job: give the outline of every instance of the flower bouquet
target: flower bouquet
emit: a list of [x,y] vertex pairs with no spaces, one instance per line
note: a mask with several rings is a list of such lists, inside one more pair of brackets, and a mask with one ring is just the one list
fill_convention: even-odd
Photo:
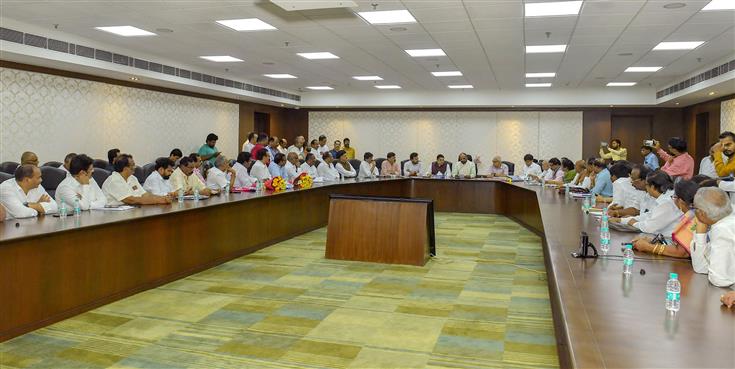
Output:
[[268,180],[264,183],[264,187],[268,190],[276,192],[284,191],[286,188],[286,180],[279,176],[275,177]]
[[305,172],[301,172],[298,176],[294,178],[293,183],[294,188],[299,188],[304,189],[311,188],[313,183],[313,181],[312,177]]

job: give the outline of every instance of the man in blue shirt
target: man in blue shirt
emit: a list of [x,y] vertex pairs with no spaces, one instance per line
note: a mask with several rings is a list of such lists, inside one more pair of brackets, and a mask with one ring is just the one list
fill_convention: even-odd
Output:
[[198,155],[200,156],[202,161],[208,160],[213,167],[216,157],[221,154],[215,146],[217,139],[218,141],[218,136],[213,133],[209,133],[206,139],[206,143],[200,147],[198,151]]
[[600,195],[604,197],[612,197],[613,193],[613,187],[610,173],[605,164],[605,163],[599,160],[596,160],[593,165],[593,169],[596,174],[595,179],[595,186],[592,188],[591,193],[596,196],[596,195]]
[[653,148],[645,145],[641,147],[641,154],[644,158],[644,165],[648,166],[652,170],[656,170],[660,167],[659,163],[658,158],[654,152],[653,154]]
[[274,178],[279,176],[285,179],[288,178],[285,167],[287,161],[285,155],[281,153],[276,153],[274,159],[269,163],[268,169],[272,177]]

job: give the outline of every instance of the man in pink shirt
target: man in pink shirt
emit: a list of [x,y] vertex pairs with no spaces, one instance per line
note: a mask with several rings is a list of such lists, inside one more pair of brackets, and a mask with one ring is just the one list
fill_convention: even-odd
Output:
[[694,171],[694,159],[687,153],[687,142],[681,138],[677,137],[672,137],[668,142],[668,150],[672,153],[670,154],[660,148],[660,142],[655,141],[655,148],[658,155],[665,163],[661,169],[672,177],[680,177],[684,179],[691,179]]
[[382,162],[380,172],[381,176],[389,176],[393,175],[397,176],[400,175],[400,166],[397,162],[395,153],[389,152],[387,155],[387,159]]

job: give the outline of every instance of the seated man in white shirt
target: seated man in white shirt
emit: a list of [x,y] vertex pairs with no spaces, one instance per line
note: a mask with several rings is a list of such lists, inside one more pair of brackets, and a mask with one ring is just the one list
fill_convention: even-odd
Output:
[[169,181],[174,169],[174,163],[170,158],[160,157],[155,162],[155,170],[149,174],[142,187],[148,192],[154,195],[176,197],[177,193],[173,191]]
[[257,159],[251,168],[250,173],[251,176],[260,181],[265,181],[272,178],[271,174],[268,168],[271,159],[269,153],[267,149],[264,148],[259,150],[256,154],[256,159]]
[[28,218],[46,214],[55,213],[57,210],[57,203],[52,199],[41,185],[42,179],[40,170],[37,166],[26,164],[17,167],[14,177],[6,180],[0,186],[0,204],[6,208],[5,219]]
[[317,167],[318,176],[323,178],[324,181],[335,181],[339,179],[340,175],[333,163],[334,160],[329,152],[322,153],[322,163]]
[[38,167],[39,165],[39,161],[38,157],[34,152],[27,151],[23,153],[22,152],[21,158],[20,165],[27,165],[25,164],[32,165]]
[[329,147],[327,145],[327,137],[324,135],[320,135],[318,141],[318,150],[317,152],[322,159],[323,159],[323,154],[330,151]]
[[487,172],[483,175],[489,178],[498,177],[507,177],[509,174],[509,169],[507,165],[503,163],[500,156],[495,156],[492,160],[490,167],[485,171]]
[[615,162],[609,169],[612,181],[613,193],[612,197],[606,197],[599,195],[597,195],[596,201],[610,203],[608,207],[610,209],[622,209],[632,207],[635,203],[637,193],[630,178],[630,173],[632,170],[632,165],[627,161],[621,160]]
[[477,174],[476,169],[474,162],[468,160],[468,157],[466,153],[462,153],[459,155],[458,162],[452,167],[452,176],[459,178],[475,178]]
[[251,177],[248,171],[248,167],[251,166],[251,152],[244,151],[239,153],[235,163],[232,168],[235,172],[235,178],[234,187],[241,188],[245,187],[249,187],[258,180],[254,179],[256,178]]
[[[618,218],[635,216],[646,210],[651,210],[656,201],[646,192],[646,177],[652,172],[648,166],[639,164],[633,165],[629,175],[630,183],[634,191],[629,192],[625,195],[625,199],[622,204],[615,202],[608,207],[609,211],[609,216]],[[614,199],[616,190],[615,183],[613,183],[613,197]],[[612,167],[611,174],[612,176]]]
[[714,187],[699,188],[694,200],[695,213],[697,220],[696,232],[690,248],[693,270],[698,273],[708,274],[709,282],[718,287],[727,287],[735,285],[735,214],[727,194],[721,189]]
[[374,159],[374,155],[370,152],[366,152],[364,155],[364,160],[361,162],[358,175],[358,178],[362,179],[365,178],[377,178],[379,175],[379,171],[377,167],[376,163]]
[[305,142],[305,138],[302,136],[297,136],[294,141],[294,144],[287,148],[289,153],[293,152],[297,154],[297,160],[304,160],[305,156],[305,147],[304,149]]
[[656,200],[651,210],[632,218],[612,218],[609,220],[615,222],[618,221],[637,227],[641,232],[653,234],[671,235],[683,214],[673,201],[673,180],[669,175],[661,170],[657,170],[648,175],[646,179],[647,186],[646,187],[648,194]]
[[70,171],[70,167],[72,159],[78,154],[75,153],[70,153],[65,156],[63,164],[58,168],[61,169],[65,171],[67,176],[67,177],[71,176]]
[[404,163],[403,171],[403,175],[411,177],[416,176],[421,176],[423,172],[422,163],[420,162],[418,153],[415,152],[411,153],[408,161]]
[[299,158],[298,153],[294,152],[289,152],[286,156],[286,163],[284,167],[284,172],[286,176],[284,179],[291,181],[298,176],[301,172],[299,168],[300,163],[299,162]]
[[317,161],[316,156],[312,153],[307,153],[305,157],[305,162],[301,164],[300,168],[300,172],[306,172],[310,177],[314,178],[318,177],[318,171],[316,165],[315,165]]
[[169,179],[169,183],[172,191],[178,194],[179,189],[183,189],[185,195],[193,195],[195,190],[198,190],[200,195],[210,196],[211,191],[199,177],[195,172],[196,167],[199,161],[198,155],[195,154],[180,158],[179,166],[174,170]]
[[77,202],[81,210],[86,210],[103,208],[106,204],[106,199],[101,189],[92,176],[94,170],[93,163],[93,159],[86,155],[85,154],[75,155],[70,164],[70,175],[65,178],[58,186],[55,193],[57,203],[60,207],[62,201],[67,209],[73,209]]
[[521,169],[521,177],[524,179],[540,180],[540,175],[541,177],[542,171],[541,166],[534,162],[532,154],[526,154],[523,159],[525,164]]
[[348,178],[353,178],[357,176],[357,172],[352,166],[348,159],[348,156],[345,150],[341,150],[337,152],[337,161],[334,165],[340,175],[343,179]]
[[699,174],[705,175],[712,178],[717,178],[719,177],[717,173],[716,169],[714,165],[714,157],[715,153],[714,149],[717,143],[710,147],[708,156],[706,156],[701,160],[699,168]]
[[115,160],[113,164],[114,171],[105,181],[102,187],[102,190],[105,195],[108,206],[137,205],[170,204],[171,200],[168,196],[159,196],[148,193],[133,174],[135,169],[135,163],[132,156],[128,154],[121,154]]
[[242,152],[246,152],[250,153],[255,146],[257,140],[258,134],[255,132],[250,131],[248,134],[247,140],[243,143],[242,150]]
[[230,191],[234,185],[236,174],[235,170],[230,167],[229,160],[224,155],[220,155],[215,160],[214,166],[208,170],[207,174],[206,183],[207,187],[213,190],[213,193],[223,193],[225,190]]

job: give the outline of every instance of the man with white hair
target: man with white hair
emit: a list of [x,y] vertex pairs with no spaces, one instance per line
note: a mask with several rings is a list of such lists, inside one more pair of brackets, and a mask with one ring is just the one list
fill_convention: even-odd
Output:
[[509,169],[507,165],[503,163],[500,156],[493,157],[491,166],[488,169],[486,175],[488,177],[507,177],[509,174]]
[[732,286],[735,282],[735,217],[728,195],[721,189],[714,187],[699,188],[694,198],[695,215],[697,219],[696,232],[690,248],[693,268],[696,273],[708,274],[709,281],[714,285],[720,287]]
[[305,158],[305,153],[304,148],[305,140],[304,136],[297,136],[294,141],[294,144],[289,147],[288,149],[288,153],[295,153],[298,155],[297,159],[300,160],[304,160]]

